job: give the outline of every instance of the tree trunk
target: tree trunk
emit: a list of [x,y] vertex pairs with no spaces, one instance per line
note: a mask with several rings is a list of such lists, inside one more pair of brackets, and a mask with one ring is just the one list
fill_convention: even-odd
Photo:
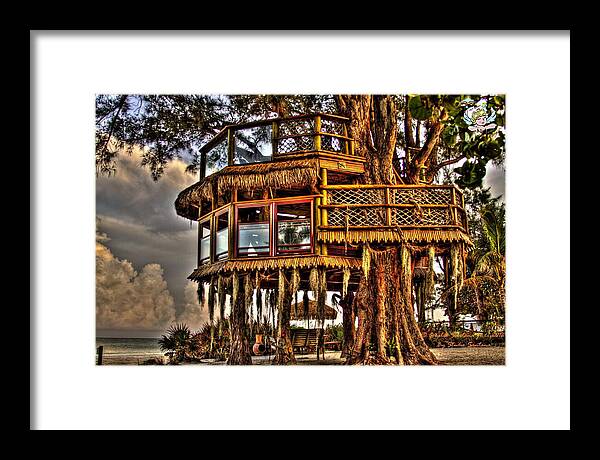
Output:
[[404,245],[399,248],[392,248],[381,250],[375,250],[367,247],[363,250],[369,251],[370,265],[365,276],[360,281],[356,297],[359,321],[354,344],[347,360],[347,364],[436,364],[437,360],[426,345],[415,318],[412,299],[412,276],[410,266],[410,250]]
[[278,311],[277,338],[276,351],[272,364],[294,364],[296,363],[291,340],[290,320],[291,314],[291,304],[292,294],[289,288],[289,284],[283,270],[279,269],[278,299],[277,303]]
[[232,311],[230,315],[230,353],[227,364],[232,365],[247,365],[252,364],[249,339],[248,338],[248,326],[247,321],[248,317],[245,298],[240,291],[239,287],[240,283],[238,274],[234,272],[233,279],[233,291],[231,300],[232,304]]
[[355,152],[367,159],[364,178],[366,183],[375,184],[390,184],[395,182],[393,171],[393,161],[395,154],[397,131],[397,109],[392,96],[348,95],[341,95],[336,97],[340,114],[350,118],[349,136],[355,139]]
[[355,322],[354,307],[355,297],[352,293],[348,293],[345,298],[341,300],[342,311],[343,315],[343,343],[341,349],[341,357],[349,356],[353,347],[355,332]]
[[[380,250],[374,250],[364,244],[363,249],[371,259],[371,263],[361,277],[355,301],[357,307],[358,327],[347,360],[348,364],[435,364],[436,360],[424,341],[415,318],[413,307],[411,257],[409,247],[398,243],[383,246]],[[350,136],[354,138],[356,154],[366,157],[364,181],[370,184],[395,184],[394,164],[397,130],[397,109],[393,96],[341,95],[336,97],[340,114],[350,118]],[[433,144],[426,141],[423,147],[430,154]],[[414,143],[410,134],[408,143]]]

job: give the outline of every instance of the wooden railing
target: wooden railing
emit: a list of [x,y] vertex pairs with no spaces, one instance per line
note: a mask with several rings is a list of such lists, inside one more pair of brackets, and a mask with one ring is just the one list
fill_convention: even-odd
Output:
[[427,228],[458,229],[468,232],[466,214],[464,208],[464,198],[462,192],[454,186],[436,185],[429,186],[425,185],[326,185],[322,187],[324,191],[324,204],[320,204],[320,230],[345,230],[409,228]]
[[313,114],[293,117],[277,118],[227,126],[201,149],[201,178],[214,173],[228,165],[239,165],[270,161],[278,158],[315,152],[323,152],[354,157],[354,141],[348,135],[348,118],[327,114]]

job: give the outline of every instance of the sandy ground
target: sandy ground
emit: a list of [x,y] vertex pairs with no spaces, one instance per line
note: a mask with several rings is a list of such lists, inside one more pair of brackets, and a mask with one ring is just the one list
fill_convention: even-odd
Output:
[[[505,365],[505,347],[453,347],[451,348],[432,348],[433,352],[440,362],[441,365]],[[297,363],[304,365],[338,365],[343,364],[344,360],[340,358],[340,352],[332,351],[327,351],[325,355],[325,361],[321,356],[319,361],[316,360],[316,354],[296,355]],[[137,365],[154,355],[145,354],[143,355],[136,355],[113,357],[106,354],[102,363],[106,365]],[[256,356],[252,358],[254,365],[269,365],[274,356]],[[220,365],[224,365],[226,362],[215,362],[212,360],[207,360],[201,364]],[[162,354],[157,353],[155,356],[159,358],[163,358]],[[164,361],[166,364],[166,357]]]
[[[433,348],[431,349],[442,365],[505,365],[505,347],[454,347],[452,348]],[[343,364],[344,360],[340,358],[340,352],[331,351],[327,351],[325,355],[325,361],[321,356],[319,361],[316,360],[316,354],[296,355],[297,364],[308,365],[338,365]],[[254,365],[269,365],[273,357],[263,356],[252,358]],[[225,364],[221,362],[213,362],[209,364]]]

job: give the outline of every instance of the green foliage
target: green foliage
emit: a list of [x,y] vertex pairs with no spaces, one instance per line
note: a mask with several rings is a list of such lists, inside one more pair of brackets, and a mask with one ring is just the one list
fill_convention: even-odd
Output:
[[194,355],[197,350],[196,344],[192,339],[191,331],[186,324],[180,323],[182,324],[174,324],[170,326],[165,335],[162,335],[158,342],[160,347],[161,351],[166,351],[170,353],[172,363],[179,363],[188,360]]
[[[455,96],[443,96],[439,97],[447,116],[443,121],[445,126],[438,151],[438,162],[454,159],[467,159],[463,164],[452,168],[453,181],[462,188],[473,189],[481,187],[486,171],[486,167],[489,162],[499,165],[503,164],[505,153],[504,118],[505,106],[505,98],[501,95],[459,95]],[[465,120],[465,115],[469,109],[477,107],[479,101],[486,107],[487,113],[496,115],[492,123],[496,125],[493,129],[480,132],[472,130],[472,126]]]
[[458,174],[458,178],[456,180],[457,185],[463,188],[469,188],[471,189],[483,186],[483,179],[486,173],[486,165],[484,161],[471,161],[467,160],[462,166],[459,166],[454,169],[454,173]]
[[143,147],[142,166],[148,168],[154,180],[161,177],[167,164],[175,158],[182,158],[191,164],[188,172],[195,172],[199,162],[198,153],[200,147],[227,125],[265,118],[271,118],[281,115],[293,115],[311,112],[334,112],[333,96],[322,95],[292,95],[288,96],[264,95],[100,95],[96,97],[96,165],[99,174],[112,174],[116,171],[115,162],[120,151],[131,153],[135,146]]
[[465,195],[468,204],[470,201],[469,224],[475,247],[467,256],[467,277],[464,281],[462,290],[459,295],[459,307],[463,313],[469,313],[478,315],[483,318],[500,321],[504,318],[506,265],[505,256],[505,214],[504,203],[499,202],[498,198],[492,198],[488,189],[481,189]]
[[432,116],[432,111],[430,102],[427,97],[416,95],[410,97],[408,105],[411,114],[415,119],[422,120],[426,120]]
[[342,344],[344,336],[343,324],[333,324],[327,326],[324,333],[327,341],[338,341]]
[[[315,112],[338,113],[334,95],[99,95],[96,99],[96,161],[98,174],[111,174],[115,172],[115,164],[118,154],[123,151],[131,153],[134,146],[143,147],[142,166],[147,168],[155,180],[161,177],[168,162],[180,157],[190,164],[188,172],[196,172],[199,161],[199,148],[227,125],[261,119]],[[504,119],[505,99],[503,95],[410,95],[407,103],[410,114],[426,134],[421,135],[420,147],[425,144],[432,128],[438,123],[444,124],[441,136],[434,142],[434,156],[428,166],[432,172],[438,171],[438,166],[450,168],[449,177],[463,188],[476,188],[480,186],[485,175],[485,167],[490,162],[501,166],[505,155]],[[483,99],[489,113],[494,113],[497,128],[480,132],[471,130],[465,113]],[[264,136],[247,136],[240,145],[240,154],[256,155],[258,143],[264,142]],[[401,127],[398,138],[398,152],[406,151],[406,136]],[[402,96],[397,95],[392,97],[400,108],[405,104]],[[398,126],[403,127],[404,110],[398,110]],[[208,158],[209,167],[223,159]],[[460,166],[462,158],[468,161]]]

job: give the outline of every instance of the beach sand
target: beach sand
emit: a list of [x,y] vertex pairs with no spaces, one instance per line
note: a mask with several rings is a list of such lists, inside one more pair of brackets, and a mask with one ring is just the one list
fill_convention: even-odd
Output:
[[[441,365],[505,365],[505,347],[453,347],[451,348],[432,348],[431,350],[438,359]],[[159,352],[155,353],[149,353],[125,355],[121,354],[117,355],[105,355],[103,359],[103,365],[134,365],[141,364],[146,360],[153,358],[157,358],[166,364],[168,359]],[[297,364],[302,365],[339,365],[343,364],[344,360],[340,358],[340,351],[327,351],[324,360],[321,356],[318,362],[315,353],[309,354],[296,355]],[[253,365],[270,365],[273,355],[269,356],[252,356]],[[203,362],[193,364],[202,365],[225,365],[225,361],[204,360]]]

